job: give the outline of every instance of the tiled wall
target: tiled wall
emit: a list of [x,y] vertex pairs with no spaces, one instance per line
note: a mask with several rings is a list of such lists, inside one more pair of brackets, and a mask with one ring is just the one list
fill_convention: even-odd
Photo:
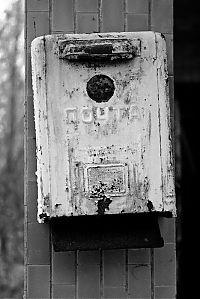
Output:
[[31,82],[30,44],[35,37],[45,34],[62,33],[70,33],[118,31],[142,31],[151,30],[161,32],[165,35],[167,43],[170,92],[172,110],[171,115],[173,121],[173,44],[172,0],[26,0],[25,15],[26,21],[25,26],[26,48],[26,88],[25,111],[25,209],[25,299],[46,298],[145,298],[153,299],[164,298],[175,298],[176,277],[175,272],[175,219],[160,218],[160,229],[165,242],[165,247],[157,249],[135,249],[63,252],[53,252],[51,239],[48,224],[37,224],[36,216],[37,187],[36,183],[35,134],[33,114],[33,96]]

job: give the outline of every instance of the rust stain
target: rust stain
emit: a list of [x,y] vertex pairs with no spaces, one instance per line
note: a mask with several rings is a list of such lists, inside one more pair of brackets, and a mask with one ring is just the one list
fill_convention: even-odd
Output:
[[147,203],[147,207],[149,211],[149,212],[153,211],[153,205],[151,201],[148,201]]
[[112,201],[109,197],[105,195],[105,191],[106,187],[104,183],[100,181],[95,185],[94,185],[90,193],[90,197],[89,198],[95,201],[95,203],[97,206],[97,213],[98,215],[102,215],[106,212],[105,211],[109,210],[109,205],[110,205]]

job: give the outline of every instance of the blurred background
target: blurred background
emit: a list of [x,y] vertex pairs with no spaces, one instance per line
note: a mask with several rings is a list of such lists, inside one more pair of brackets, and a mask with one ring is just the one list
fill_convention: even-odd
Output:
[[0,0],[0,298],[22,298],[23,284],[23,189],[23,169],[24,165],[23,158],[23,110],[24,94],[24,64],[23,41],[23,2],[19,0],[8,1]]
[[[23,157],[23,140],[24,88],[24,45],[23,36],[24,0],[0,0],[0,298],[23,298],[23,186],[24,182],[23,171],[24,164]],[[198,245],[198,210],[199,206],[198,199],[198,187],[197,172],[199,163],[198,130],[199,125],[198,94],[200,79],[200,58],[198,49],[200,34],[200,2],[193,0],[174,0],[174,21],[175,27],[174,31],[175,57],[174,61],[175,71],[175,80],[174,84],[175,96],[175,126],[176,178],[176,187],[178,211],[177,224],[177,271],[178,299],[196,299],[198,292],[198,276],[194,272],[198,259],[199,250]]]

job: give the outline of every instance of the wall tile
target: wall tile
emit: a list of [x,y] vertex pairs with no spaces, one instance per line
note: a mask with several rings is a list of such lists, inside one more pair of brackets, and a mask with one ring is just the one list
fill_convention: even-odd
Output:
[[[175,218],[170,218],[160,217],[159,220],[159,225],[161,234],[164,239],[165,243],[175,243]],[[172,86],[173,81],[173,77],[169,77],[169,89],[170,99],[173,99],[173,89],[172,91],[173,86]],[[173,114],[173,111],[172,112]]]
[[77,33],[89,33],[98,32],[98,14],[96,13],[78,13],[77,18],[78,25],[77,28]]
[[47,0],[27,0],[27,10],[30,11],[48,11],[49,7],[49,1]]
[[175,253],[175,245],[173,244],[167,244],[162,248],[156,248],[154,251],[154,260],[155,280],[155,285],[158,286],[166,286],[175,285],[176,279],[176,275],[175,277],[176,272]]
[[173,31],[173,0],[152,0],[151,13],[151,29],[154,31],[156,31],[164,33],[172,33]]
[[107,286],[116,286],[114,287],[125,285],[125,250],[105,250],[103,253],[103,257],[104,265],[103,263],[104,275],[104,285]]
[[52,278],[53,276],[53,283],[56,284],[75,284],[75,252],[72,252],[69,251],[65,252],[53,252],[53,270],[52,268],[53,273]]
[[28,179],[32,180],[36,180],[36,174],[35,176],[36,168],[36,149],[35,138],[28,138],[28,142],[27,146],[28,154],[27,164],[28,172]]
[[78,298],[88,298],[86,299],[93,298],[100,298],[100,267],[97,265],[90,264],[88,265],[82,265],[78,266],[78,274],[77,272],[78,277],[77,281],[78,285]]
[[100,265],[100,252],[97,250],[94,250],[90,251],[79,251],[78,254],[78,265],[86,266],[91,264],[96,265]]
[[33,103],[33,98],[34,97],[31,96],[27,97],[27,103],[28,113],[27,117],[28,127],[28,137],[30,137],[35,138],[36,134],[35,136],[35,127],[34,120]]
[[[172,218],[173,219],[168,219],[169,221],[169,226],[167,230],[167,227],[166,227],[163,234],[166,241],[167,242],[175,242],[176,232],[175,233],[176,223],[176,219]],[[173,119],[175,117],[174,104],[174,78],[173,76],[169,76],[169,89],[170,107],[170,115]],[[174,120],[173,121],[174,123]]]
[[50,262],[49,240],[49,228],[48,224],[30,223],[28,225],[27,237],[28,245],[28,264],[37,264],[35,265],[44,264],[49,264]]
[[60,31],[52,31],[52,34],[74,34],[74,31],[64,31],[66,32]]
[[112,264],[104,264],[104,282],[105,286],[121,286],[125,285],[125,265],[118,263]]
[[124,13],[123,9],[124,9],[123,5],[123,1],[119,0],[103,0],[102,5],[103,26],[102,30],[103,32],[107,32],[124,31]]
[[79,251],[78,254],[78,289],[79,298],[99,298],[100,294],[100,253],[97,249],[93,251]]
[[141,14],[146,14],[148,13],[148,9],[149,1],[147,0],[128,0],[127,3],[127,11],[128,13]]
[[69,0],[65,1],[61,0],[53,0],[52,11],[53,9],[52,16],[52,31],[73,31],[74,27],[73,25],[74,21],[73,12],[73,0]]
[[36,265],[38,266],[28,266],[28,299],[46,299],[50,298],[50,267],[48,266],[40,266]]
[[168,71],[169,75],[173,75],[173,35],[171,34],[165,34],[166,43],[167,53],[168,67]]
[[125,250],[123,249],[118,250],[114,249],[115,250],[104,250],[103,253],[104,263],[106,264],[119,263],[124,264],[125,262]]
[[28,222],[32,222],[37,223],[37,182],[35,181],[29,181],[28,183],[27,200],[27,216]]
[[114,299],[114,298],[116,299],[127,298],[127,294],[124,287],[106,287],[104,290],[104,298],[110,298]]
[[127,17],[127,22],[128,26],[127,27],[127,31],[131,32],[140,31],[144,31],[148,30],[148,15],[146,14],[128,14]]
[[75,286],[73,285],[69,285],[55,284],[57,285],[53,285],[53,298],[51,299],[71,299],[75,298]]
[[128,263],[131,264],[149,264],[150,262],[150,250],[145,248],[146,249],[132,249],[128,250]]
[[176,297],[176,290],[175,286],[162,286],[160,287],[155,287],[155,299],[175,299]]
[[27,63],[26,68],[26,92],[27,96],[32,97],[33,97],[32,79],[32,75],[31,60],[30,47],[29,49],[29,53],[27,54],[26,65]]
[[[28,299],[50,298],[50,294],[49,243],[48,225],[36,224],[37,186],[35,181],[29,181],[28,186],[27,204],[28,226],[28,263],[33,265],[28,266]],[[27,16],[28,36],[28,76],[27,80],[28,86],[27,90],[28,96],[28,136],[35,137],[33,117],[31,73],[30,58],[30,43],[35,37],[49,33],[48,0],[27,0],[27,6],[28,12]],[[149,249],[129,249],[128,254],[128,278],[129,298],[151,298],[151,278]],[[125,250],[104,250],[103,255],[103,277],[104,283],[103,288],[104,298],[127,298],[125,287],[126,280]],[[78,298],[100,298],[100,256],[99,251],[79,251],[78,256],[77,278]],[[52,298],[75,298],[75,252],[54,252],[52,260]],[[175,298],[175,252],[174,244],[166,244],[164,248],[155,249],[155,299],[170,298]],[[168,57],[169,81],[173,82],[173,75],[172,24],[172,0],[152,0],[151,29],[165,33],[167,45]],[[102,0],[102,32],[124,31],[124,0]],[[52,26],[53,32],[74,32],[73,0],[52,0]],[[99,28],[98,19],[98,0],[77,0],[77,29],[78,33],[89,32],[97,32]],[[127,0],[127,31],[139,31],[148,30],[148,0]],[[163,219],[159,221],[162,236],[166,243],[175,243],[175,226],[174,219]],[[28,175],[30,180],[35,180],[36,161],[35,156],[35,143],[34,138],[28,138]],[[173,98],[173,89],[170,85],[170,94]]]
[[128,268],[128,278],[129,294],[129,298],[135,298],[139,299],[139,298],[143,299],[146,298],[150,299],[151,297],[151,279],[150,266],[146,265],[129,265]]
[[81,12],[97,12],[98,10],[98,0],[78,0],[77,3],[77,10]]
[[48,12],[43,12],[39,11],[41,12],[28,12],[27,15],[27,28],[28,26],[27,41],[28,50],[30,53],[30,45],[32,40],[37,37],[40,36],[47,34],[49,34],[49,23]]

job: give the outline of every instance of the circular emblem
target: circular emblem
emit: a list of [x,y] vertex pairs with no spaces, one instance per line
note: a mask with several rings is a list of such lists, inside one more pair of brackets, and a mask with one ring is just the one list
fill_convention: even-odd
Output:
[[113,96],[115,88],[113,80],[109,77],[105,75],[95,75],[87,82],[87,85],[86,89],[89,97],[97,103],[106,102]]

